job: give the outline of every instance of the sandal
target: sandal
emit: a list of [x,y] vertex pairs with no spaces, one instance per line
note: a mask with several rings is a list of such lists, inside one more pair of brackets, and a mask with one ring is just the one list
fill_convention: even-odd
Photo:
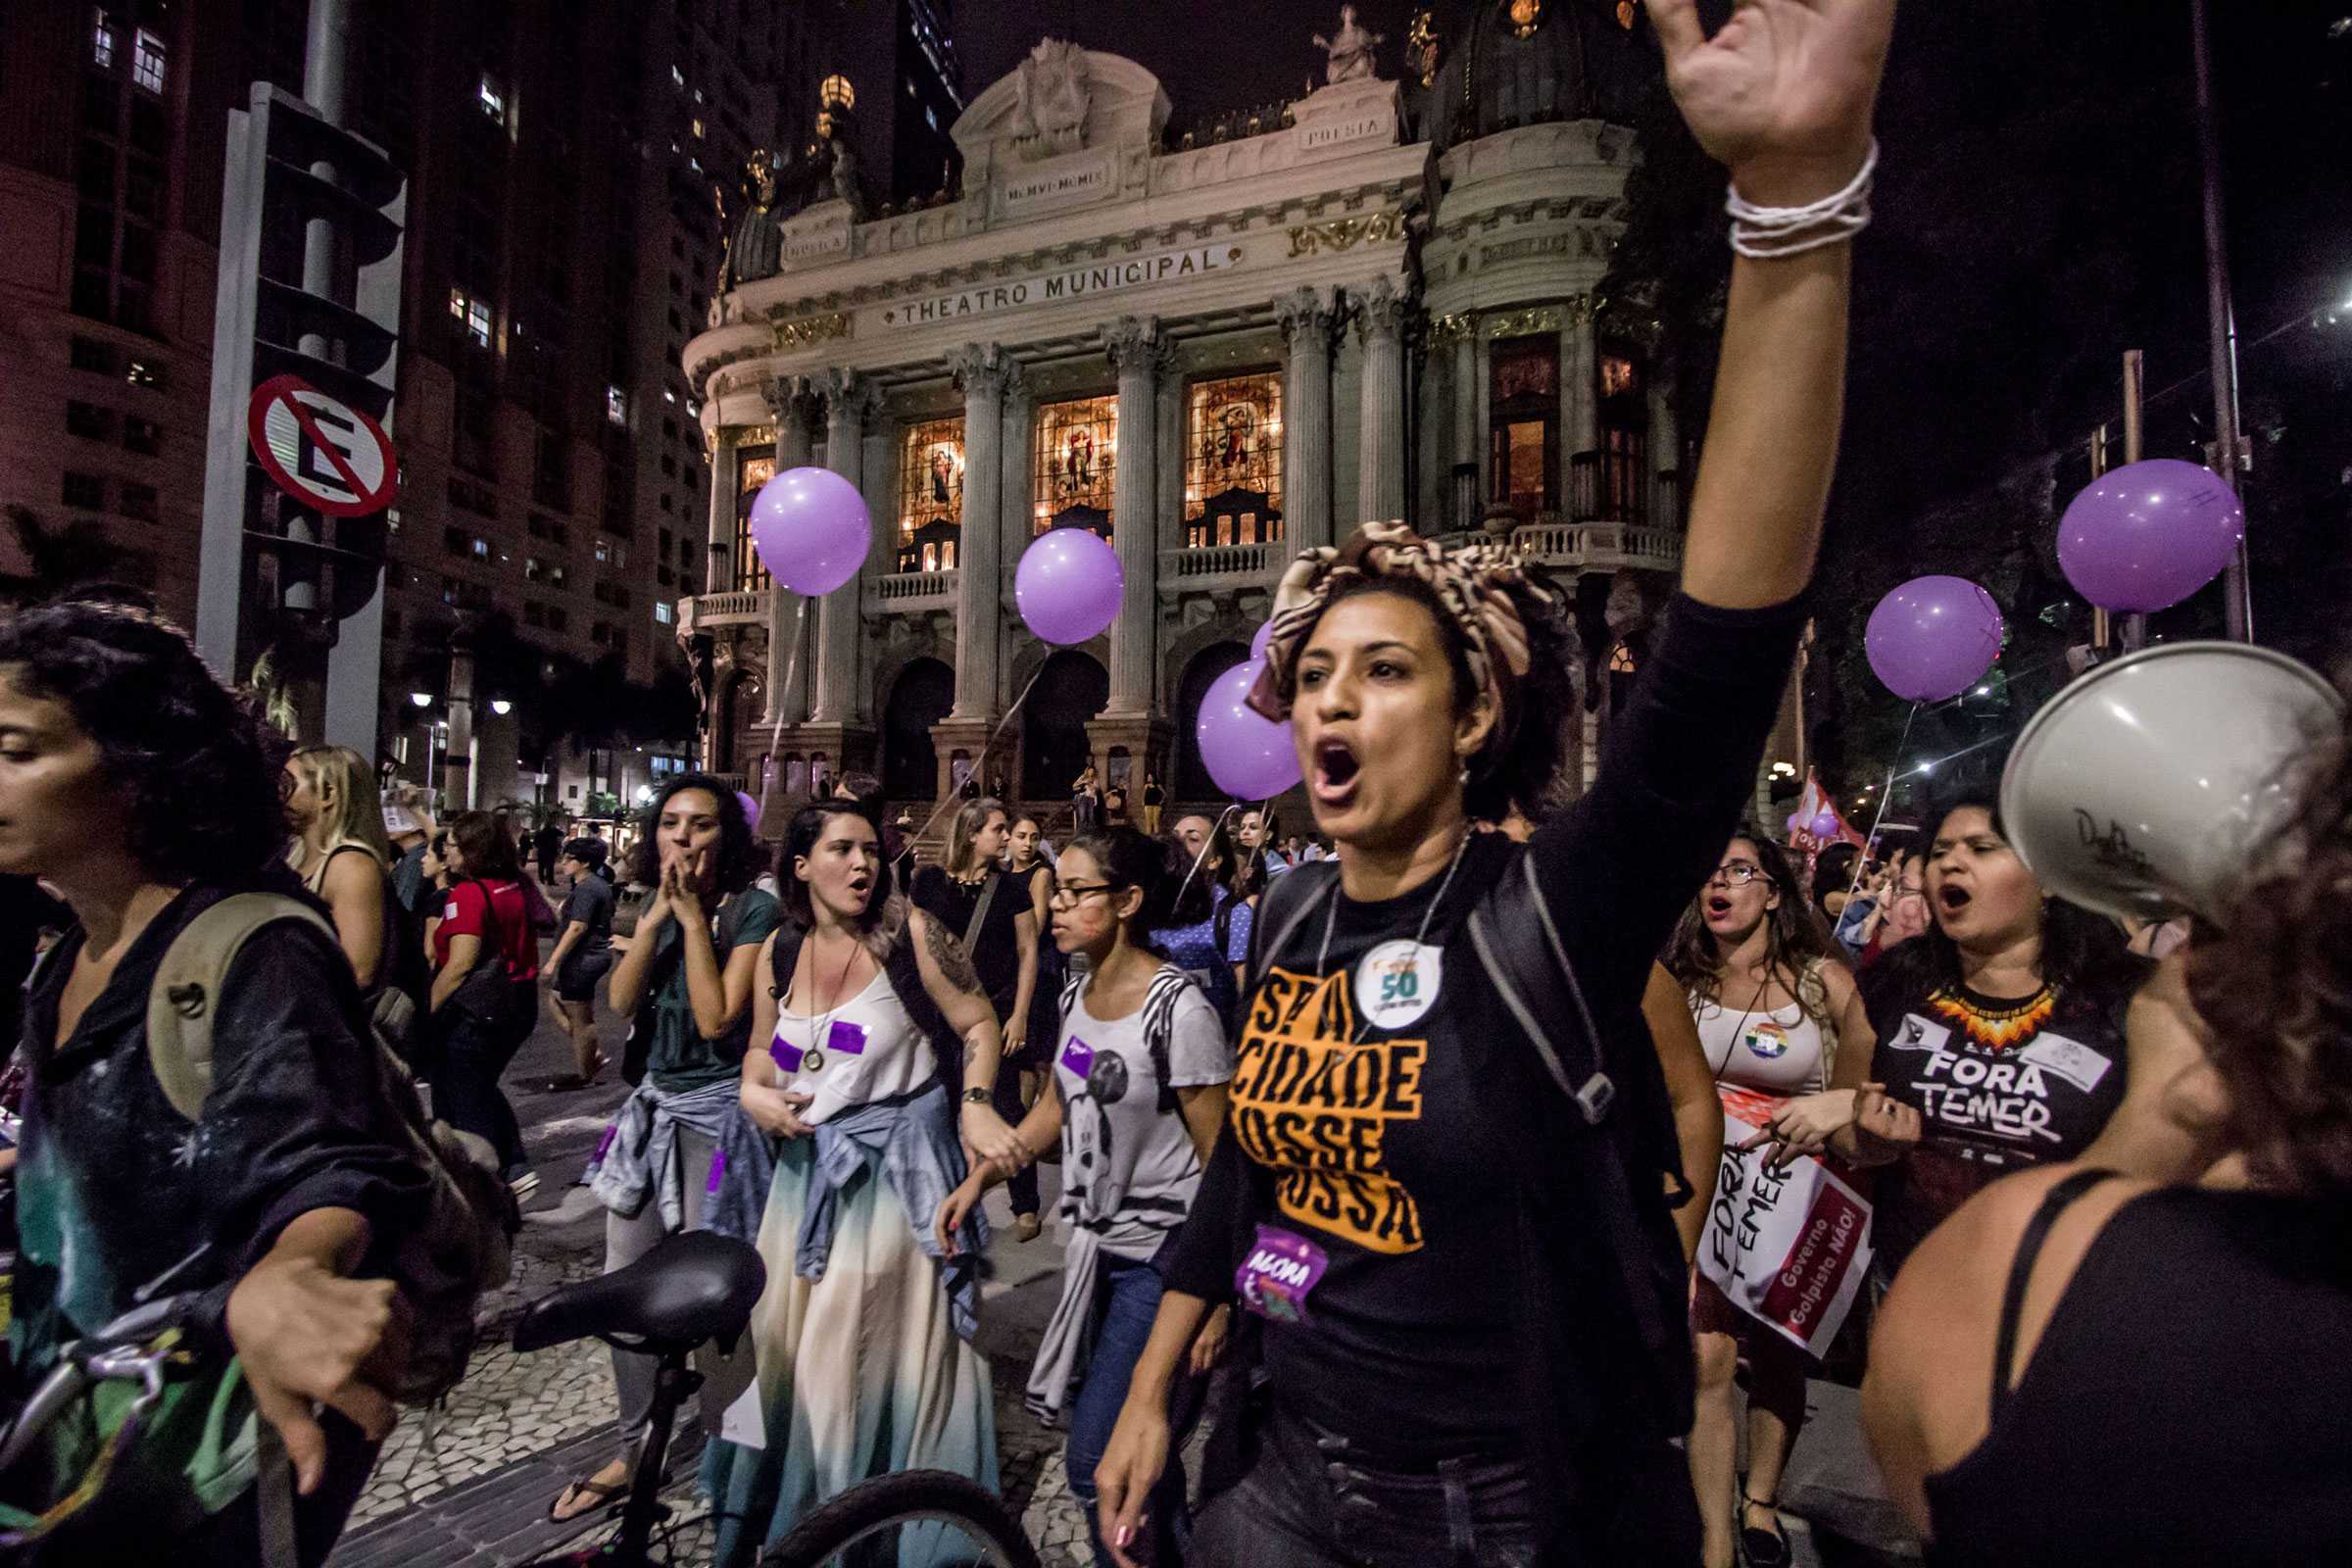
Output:
[[1742,1487],[1741,1499],[1746,1507],[1763,1509],[1773,1513],[1773,1526],[1769,1529],[1750,1527],[1742,1522],[1739,1534],[1740,1559],[1751,1568],[1790,1568],[1793,1561],[1792,1547],[1778,1521],[1775,1499],[1755,1499]]
[[[561,1523],[580,1518],[604,1507],[630,1492],[630,1482],[627,1478],[615,1483],[599,1482],[593,1475],[582,1475],[571,1480],[548,1508],[546,1516],[550,1522]],[[567,1512],[564,1505],[569,1500],[574,1504]]]

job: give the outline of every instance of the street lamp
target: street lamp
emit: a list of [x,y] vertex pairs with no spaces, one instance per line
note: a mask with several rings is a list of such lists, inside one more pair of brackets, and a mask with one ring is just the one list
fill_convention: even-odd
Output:
[[428,708],[432,702],[432,696],[429,692],[421,691],[414,691],[409,695],[413,705],[419,709]]
[[494,714],[504,716],[512,712],[513,703],[506,699],[492,699],[490,706]]

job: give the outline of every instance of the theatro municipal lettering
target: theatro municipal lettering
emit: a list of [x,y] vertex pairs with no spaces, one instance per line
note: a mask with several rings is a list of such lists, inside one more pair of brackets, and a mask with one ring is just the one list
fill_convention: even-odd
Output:
[[996,283],[897,304],[882,311],[884,325],[914,327],[955,321],[1031,306],[1054,304],[1226,270],[1240,262],[1244,253],[1240,246],[1217,244],[1088,265],[1050,274]]

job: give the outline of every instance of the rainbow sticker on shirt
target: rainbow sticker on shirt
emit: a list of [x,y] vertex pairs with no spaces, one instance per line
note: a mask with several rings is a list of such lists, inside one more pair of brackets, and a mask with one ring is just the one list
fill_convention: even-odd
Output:
[[1276,1174],[1277,1204],[1288,1218],[1385,1254],[1410,1253],[1425,1245],[1417,1203],[1386,1167],[1384,1142],[1390,1121],[1420,1119],[1427,1040],[1389,1039],[1358,1044],[1348,969],[1321,978],[1272,967],[1257,990],[1242,1031],[1231,1093],[1232,1120],[1245,1153]]
[[2007,1050],[2034,1037],[2054,1013],[2056,997],[2055,989],[2045,986],[2040,992],[2012,1007],[1995,1010],[1982,1009],[1961,997],[1939,990],[1930,998],[1930,1006],[1942,1017],[1960,1026],[1974,1043],[1990,1050]]

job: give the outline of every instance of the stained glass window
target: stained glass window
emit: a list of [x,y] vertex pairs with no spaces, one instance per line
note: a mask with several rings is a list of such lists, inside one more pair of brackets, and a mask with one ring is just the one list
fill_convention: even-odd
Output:
[[914,423],[906,429],[901,465],[902,495],[897,547],[899,571],[950,570],[956,568],[964,484],[964,421],[959,417]]
[[1116,398],[1107,396],[1043,405],[1037,411],[1033,533],[1041,533],[1060,522],[1089,526],[1107,536],[1111,528],[1117,430]]
[[1281,539],[1283,487],[1282,379],[1280,373],[1268,372],[1193,383],[1189,393],[1185,504],[1188,547],[1268,542]]
[[752,507],[760,489],[774,475],[776,465],[773,447],[742,447],[736,452],[738,480],[734,546],[735,587],[738,591],[756,591],[770,587],[773,579],[759,560],[751,538],[750,521]]

